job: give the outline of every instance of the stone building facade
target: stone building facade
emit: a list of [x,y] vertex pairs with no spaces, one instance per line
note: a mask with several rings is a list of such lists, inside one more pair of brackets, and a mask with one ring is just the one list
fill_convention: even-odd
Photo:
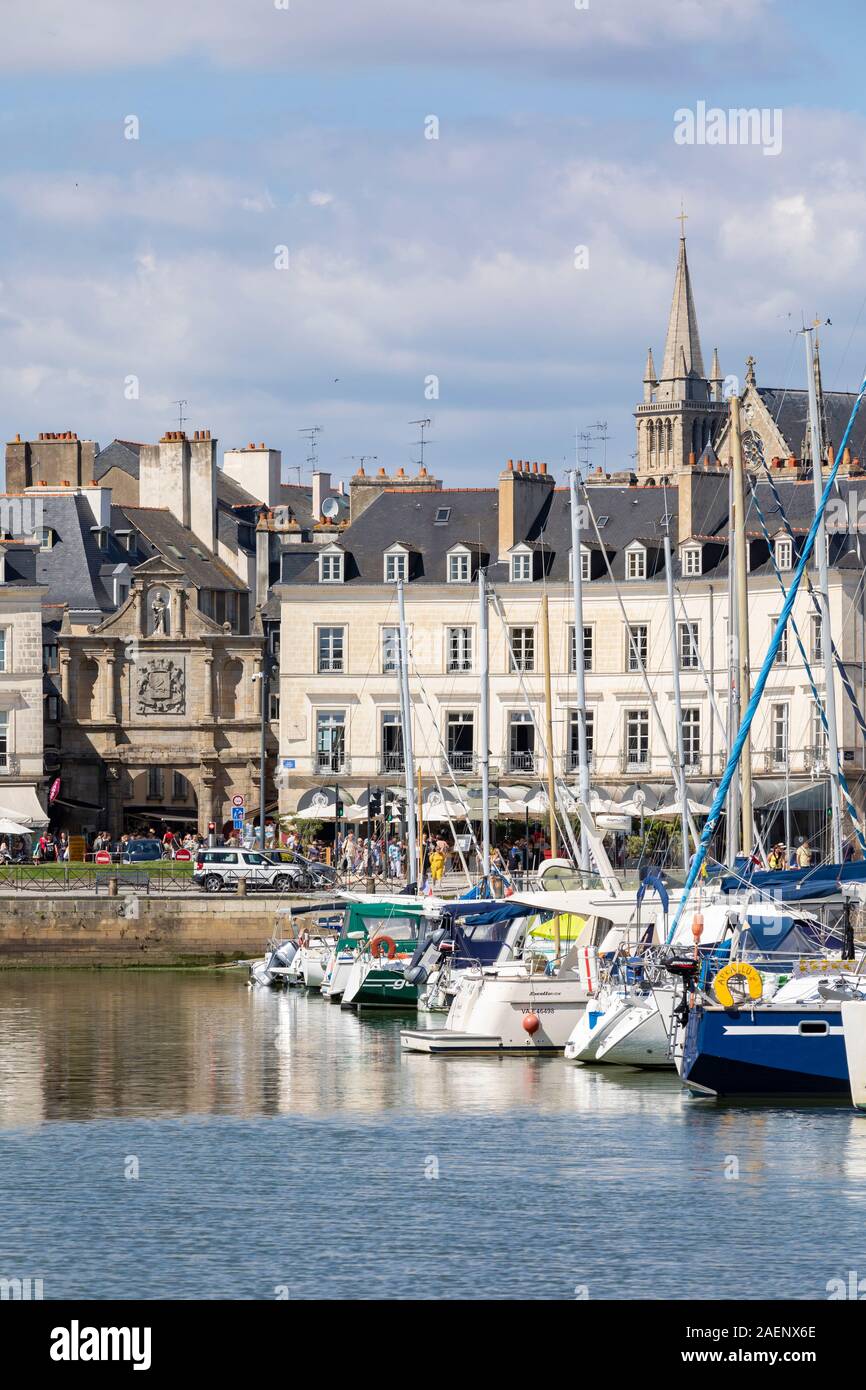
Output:
[[34,547],[0,544],[0,817],[7,817],[33,831],[47,824],[43,757],[42,600],[46,591],[36,580]]
[[231,820],[232,797],[240,793],[249,807],[258,807],[261,681],[264,640],[258,613],[245,636],[199,611],[195,591],[181,571],[157,556],[134,570],[129,598],[117,611],[84,633],[72,632],[66,623],[59,638],[64,773],[81,799],[102,808],[85,829],[107,828],[113,835],[145,829],[151,824],[171,823],[196,824],[203,834],[212,820],[220,830]]

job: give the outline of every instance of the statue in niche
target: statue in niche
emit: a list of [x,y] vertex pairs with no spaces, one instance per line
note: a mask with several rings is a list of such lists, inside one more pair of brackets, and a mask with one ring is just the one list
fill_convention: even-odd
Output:
[[162,594],[158,593],[154,597],[151,607],[152,618],[151,635],[168,635],[169,611],[167,602]]

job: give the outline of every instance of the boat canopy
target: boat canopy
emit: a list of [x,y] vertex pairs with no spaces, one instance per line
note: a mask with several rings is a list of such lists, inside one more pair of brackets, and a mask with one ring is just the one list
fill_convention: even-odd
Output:
[[840,894],[843,885],[866,884],[866,859],[841,864],[829,863],[806,869],[798,869],[757,871],[744,878],[731,875],[722,877],[720,884],[721,891],[726,894],[741,894],[746,887],[764,892],[775,900],[789,901],[800,901],[823,898]]

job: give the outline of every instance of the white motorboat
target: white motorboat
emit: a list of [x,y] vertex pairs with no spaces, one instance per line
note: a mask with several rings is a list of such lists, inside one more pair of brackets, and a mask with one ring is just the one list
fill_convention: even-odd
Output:
[[281,987],[285,982],[286,973],[293,960],[298,948],[298,943],[293,937],[282,941],[269,941],[263,958],[246,962],[249,969],[249,985],[272,987]]
[[576,970],[569,968],[566,961],[558,974],[534,973],[524,962],[510,962],[500,966],[467,969],[461,973],[460,984],[443,1029],[410,1029],[401,1031],[401,1047],[407,1051],[434,1054],[521,1053],[561,1052],[585,1007],[589,996],[585,981]]

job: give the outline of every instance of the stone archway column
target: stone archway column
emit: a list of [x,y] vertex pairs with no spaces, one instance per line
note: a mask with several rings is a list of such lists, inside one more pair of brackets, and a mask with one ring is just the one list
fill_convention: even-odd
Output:
[[200,834],[207,836],[209,822],[216,822],[218,834],[220,829],[220,818],[217,813],[216,800],[216,774],[213,769],[206,766],[200,770],[196,788],[198,811],[198,829]]

